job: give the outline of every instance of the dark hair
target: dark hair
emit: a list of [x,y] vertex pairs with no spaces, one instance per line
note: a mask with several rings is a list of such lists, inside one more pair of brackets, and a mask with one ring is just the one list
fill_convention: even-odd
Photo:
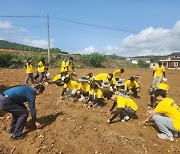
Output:
[[93,87],[93,89],[98,89],[99,88],[97,84],[94,84]]
[[93,77],[93,73],[88,73],[88,75],[90,78]]
[[122,68],[120,69],[121,73],[124,73],[124,69]]
[[107,74],[111,77],[109,78],[113,78],[113,74],[111,73]]
[[70,80],[70,77],[66,77],[64,80],[64,83],[68,84]]
[[69,60],[73,60],[73,57],[69,57]]
[[130,81],[135,81],[135,78],[134,77],[130,77]]
[[166,91],[161,89],[157,89],[154,93],[155,97],[160,96],[164,98],[166,97]]
[[162,65],[162,62],[160,61],[157,63],[160,65]]
[[35,89],[40,91],[42,93],[45,89],[45,87],[41,84],[39,84],[34,87]]
[[31,59],[32,61],[32,58],[28,58],[27,61],[28,63]]

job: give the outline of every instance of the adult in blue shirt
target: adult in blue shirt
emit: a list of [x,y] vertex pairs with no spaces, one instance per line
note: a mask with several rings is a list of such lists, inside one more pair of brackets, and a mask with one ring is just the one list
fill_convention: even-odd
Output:
[[13,87],[5,91],[1,94],[0,95],[0,110],[3,110],[12,114],[12,117],[10,126],[8,129],[8,133],[13,133],[10,139],[11,140],[23,139],[25,136],[26,135],[22,134],[24,127],[25,127],[28,115],[29,112],[27,108],[24,104],[26,102],[28,102],[28,105],[32,119],[34,122],[37,128],[40,128],[41,126],[42,125],[38,122],[37,121],[36,114],[35,101],[36,95],[38,95],[42,93],[45,89],[45,88],[43,85],[39,84],[40,85],[36,85],[34,88],[27,86],[19,86]]

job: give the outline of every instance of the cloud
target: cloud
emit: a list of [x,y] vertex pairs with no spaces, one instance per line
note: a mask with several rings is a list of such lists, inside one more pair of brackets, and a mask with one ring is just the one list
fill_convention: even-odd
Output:
[[15,30],[18,32],[27,32],[27,29],[23,28],[24,27],[20,27]]
[[0,29],[8,29],[13,28],[12,24],[8,21],[0,21]]
[[90,54],[94,52],[96,52],[96,51],[95,47],[91,46],[86,48],[85,48],[82,50],[75,51],[77,52],[75,53],[84,54]]
[[119,47],[118,46],[119,52],[119,54],[122,54],[126,56],[134,56],[153,55],[165,55],[170,53],[174,51],[180,51],[180,47],[179,43],[180,39],[180,21],[177,21],[173,28],[171,29],[158,28],[156,29],[152,27],[147,28],[143,30],[137,34],[133,35],[131,35],[123,39]]
[[[36,39],[33,40],[29,39],[25,39],[24,38],[23,43],[30,46],[42,48],[46,48],[47,50],[48,46],[48,41],[46,39],[34,40]],[[54,40],[52,39],[51,38],[50,45],[51,43],[50,47],[52,48],[54,45],[53,46]]]
[[166,29],[161,27],[159,28],[155,28],[151,27],[141,30],[139,33],[127,36],[116,46],[107,45],[106,47],[100,49],[96,49],[92,46],[84,49],[82,52],[85,53],[91,53],[95,51],[106,54],[115,54],[117,55],[129,57],[134,56],[155,55],[166,55],[171,53],[175,51],[180,51],[180,44],[179,46],[180,38],[180,21],[177,21],[174,26],[170,29]]

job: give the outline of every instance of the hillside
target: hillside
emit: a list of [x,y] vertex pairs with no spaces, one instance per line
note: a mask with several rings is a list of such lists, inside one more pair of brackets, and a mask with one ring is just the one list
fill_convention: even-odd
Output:
[[[126,68],[137,68],[138,66],[129,62],[123,59],[126,59],[124,58],[119,56],[111,55],[103,55],[94,53],[90,55],[74,55],[61,53],[51,52],[51,56],[50,67],[51,67],[55,68],[60,67],[60,62],[61,64],[62,60],[67,59],[72,56],[74,59],[75,68],[93,68],[97,66],[93,66],[94,62],[90,61],[93,60],[97,63],[98,61],[98,57],[100,61],[103,61],[98,64],[98,67],[111,68],[117,68],[121,67]],[[33,61],[32,63],[34,68],[35,67],[36,67],[41,58],[44,57],[47,61],[47,52],[39,52],[27,51],[4,49],[0,49],[0,67],[3,68],[20,68],[24,67],[24,64],[27,59],[31,57]],[[104,58],[104,60],[101,59]]]
[[[5,41],[6,40],[0,40],[0,49],[6,49],[10,50],[23,51],[38,52],[47,52],[47,49],[36,47],[25,45],[17,43]],[[51,52],[59,53],[68,54],[68,52],[62,51],[58,48],[51,48],[51,50],[50,48]]]

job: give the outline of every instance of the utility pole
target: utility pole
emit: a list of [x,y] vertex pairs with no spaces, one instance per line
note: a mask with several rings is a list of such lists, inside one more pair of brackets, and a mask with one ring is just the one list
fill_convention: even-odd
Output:
[[11,42],[11,33],[10,28],[8,33],[9,37],[9,42]]
[[51,59],[50,56],[50,40],[49,27],[49,17],[47,13],[47,23],[48,37],[48,63],[49,63]]

